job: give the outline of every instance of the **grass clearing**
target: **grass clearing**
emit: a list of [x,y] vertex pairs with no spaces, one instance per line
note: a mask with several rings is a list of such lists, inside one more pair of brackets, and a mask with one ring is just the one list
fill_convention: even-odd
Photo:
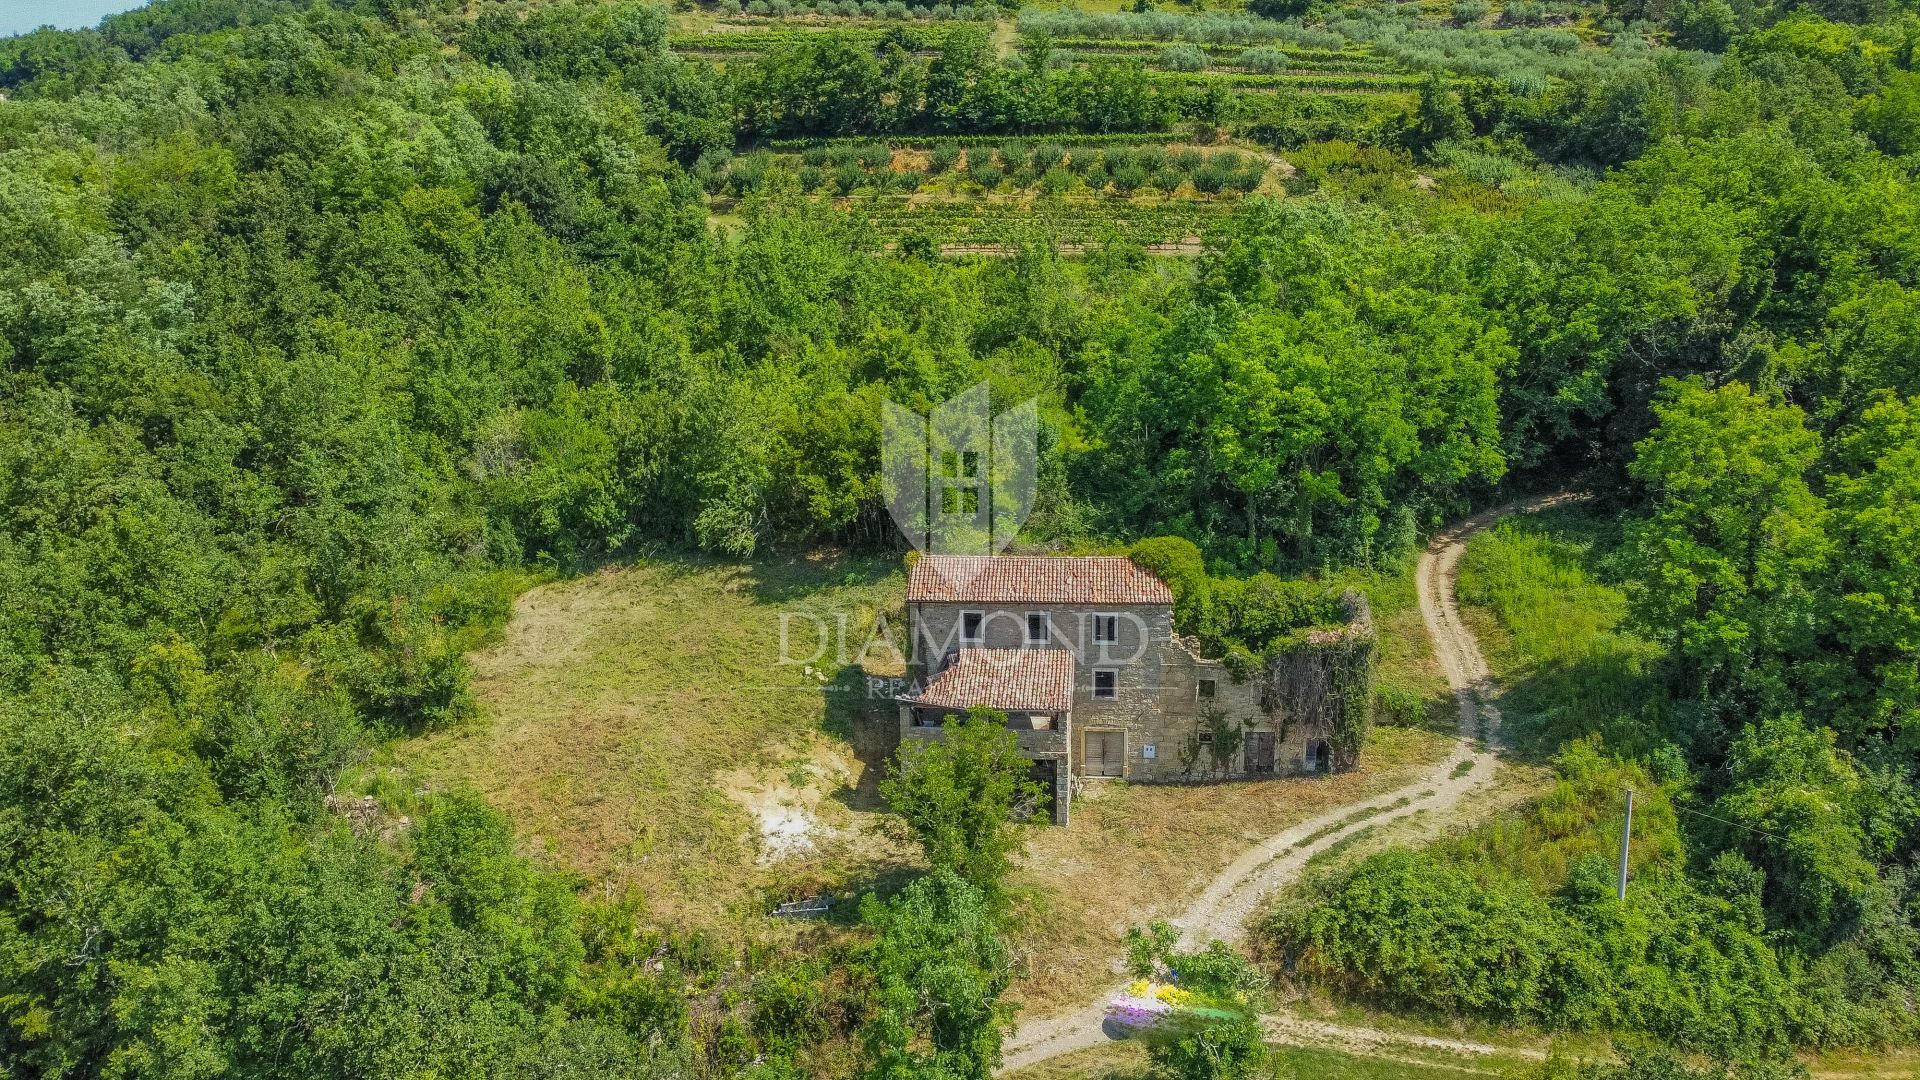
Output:
[[[650,560],[536,588],[522,595],[500,641],[472,656],[484,716],[471,727],[392,744],[369,765],[375,790],[471,785],[509,815],[526,845],[547,862],[577,872],[592,886],[637,889],[655,918],[686,927],[765,930],[773,902],[819,893],[847,898],[917,868],[918,851],[880,810],[874,788],[894,736],[891,707],[867,701],[867,671],[856,664],[867,627],[884,614],[899,641],[902,580],[897,561],[823,557],[782,561]],[[1126,927],[1173,914],[1243,850],[1298,821],[1399,786],[1446,756],[1453,743],[1443,731],[1382,727],[1353,773],[1186,786],[1088,782],[1069,828],[1037,830],[1014,882],[1021,898],[1017,946],[1023,973],[1013,997],[1039,1011],[1076,1001],[1109,981]],[[1342,577],[1372,592],[1387,676],[1431,689],[1440,679],[1418,617],[1410,575],[1372,574]],[[844,666],[832,645],[815,658],[815,617],[837,638],[843,615],[849,642]],[[788,613],[788,655],[810,663],[781,664],[781,613]],[[874,675],[890,674],[893,656],[878,648],[870,657]]]
[[813,617],[835,634],[844,623],[855,642],[882,612],[897,622],[902,581],[897,562],[827,559],[741,564],[695,561],[648,562],[536,588],[521,596],[501,642],[472,656],[484,717],[472,726],[394,745],[385,764],[429,786],[472,785],[512,818],[520,835],[545,858],[594,882],[639,889],[658,917],[697,924],[758,913],[784,895],[854,889],[887,869],[911,865],[916,853],[886,830],[872,793],[879,753],[863,673],[839,664],[832,646],[813,664],[781,664],[781,612],[788,612],[789,654],[804,659],[815,649]]
[[1582,507],[1564,507],[1506,520],[1470,540],[1461,567],[1458,596],[1504,693],[1505,737],[1525,752],[1550,753],[1566,740],[1598,732],[1613,751],[1635,753],[1648,749],[1648,709],[1660,700],[1647,668],[1660,651],[1656,645],[1619,628],[1626,613],[1626,594],[1606,576],[1605,557],[1619,542],[1617,525]]

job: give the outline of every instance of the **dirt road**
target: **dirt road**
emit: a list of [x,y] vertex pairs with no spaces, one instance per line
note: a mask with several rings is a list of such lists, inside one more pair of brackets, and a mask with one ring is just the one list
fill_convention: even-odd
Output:
[[[1222,871],[1174,922],[1182,931],[1182,947],[1195,948],[1215,939],[1236,942],[1243,933],[1245,921],[1265,895],[1296,880],[1311,857],[1362,828],[1379,828],[1421,811],[1449,811],[1492,778],[1497,761],[1490,742],[1499,722],[1490,673],[1472,634],[1460,617],[1456,596],[1457,569],[1468,538],[1505,514],[1536,511],[1579,497],[1559,493],[1483,512],[1438,534],[1421,557],[1417,573],[1418,599],[1425,623],[1458,708],[1460,740],[1454,753],[1414,782],[1364,801],[1348,804],[1292,826],[1255,846]],[[1106,1023],[1105,1003],[1123,987],[1117,984],[1096,1000],[1074,1010],[1021,1024],[1006,1043],[1002,1072],[1010,1072],[1123,1035]],[[1352,1029],[1353,1038],[1400,1039],[1395,1036]],[[1284,1022],[1272,1021],[1269,1029],[1283,1035]],[[1468,1053],[1492,1049],[1460,1044]]]

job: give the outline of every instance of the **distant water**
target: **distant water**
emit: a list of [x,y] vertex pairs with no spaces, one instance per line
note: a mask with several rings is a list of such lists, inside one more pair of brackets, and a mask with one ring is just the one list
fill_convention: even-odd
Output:
[[70,29],[94,26],[105,16],[143,6],[147,0],[0,0],[0,37],[27,32],[44,25]]

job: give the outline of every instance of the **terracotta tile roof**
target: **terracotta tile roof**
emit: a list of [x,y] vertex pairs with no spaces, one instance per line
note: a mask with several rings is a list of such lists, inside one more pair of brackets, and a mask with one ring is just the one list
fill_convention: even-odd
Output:
[[1123,556],[957,556],[928,554],[917,560],[908,578],[907,597],[908,602],[1041,603],[1094,604],[1172,604],[1172,592],[1164,582]]
[[929,682],[920,695],[903,699],[915,704],[960,709],[984,706],[1006,710],[1024,710],[1042,712],[1065,712],[1071,709],[1074,679],[1073,655],[1066,649],[972,649],[960,649],[955,660]]

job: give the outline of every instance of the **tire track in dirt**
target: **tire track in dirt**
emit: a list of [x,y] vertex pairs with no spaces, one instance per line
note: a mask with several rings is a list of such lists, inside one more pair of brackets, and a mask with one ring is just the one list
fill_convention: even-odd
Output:
[[[1195,948],[1215,939],[1236,943],[1243,934],[1245,921],[1266,895],[1297,880],[1311,858],[1362,828],[1388,825],[1417,813],[1451,811],[1492,778],[1498,761],[1490,740],[1500,724],[1492,677],[1474,636],[1461,617],[1457,603],[1457,574],[1467,540],[1500,518],[1513,513],[1531,513],[1583,497],[1562,492],[1521,501],[1474,515],[1436,535],[1420,558],[1416,581],[1419,605],[1440,666],[1458,706],[1459,741],[1454,752],[1427,773],[1404,786],[1363,801],[1346,804],[1283,830],[1241,855],[1217,876],[1173,923],[1181,930],[1181,947]],[[1126,1035],[1105,1019],[1106,1002],[1125,987],[1118,983],[1096,1000],[1068,1012],[1020,1024],[1004,1045],[1003,1074]],[[1408,1044],[1411,1037],[1387,1032],[1320,1024],[1347,1045]],[[1298,1041],[1286,1036],[1307,1021],[1267,1017],[1269,1032],[1279,1041]],[[1453,1051],[1481,1054],[1503,1052],[1500,1048],[1445,1040]]]

